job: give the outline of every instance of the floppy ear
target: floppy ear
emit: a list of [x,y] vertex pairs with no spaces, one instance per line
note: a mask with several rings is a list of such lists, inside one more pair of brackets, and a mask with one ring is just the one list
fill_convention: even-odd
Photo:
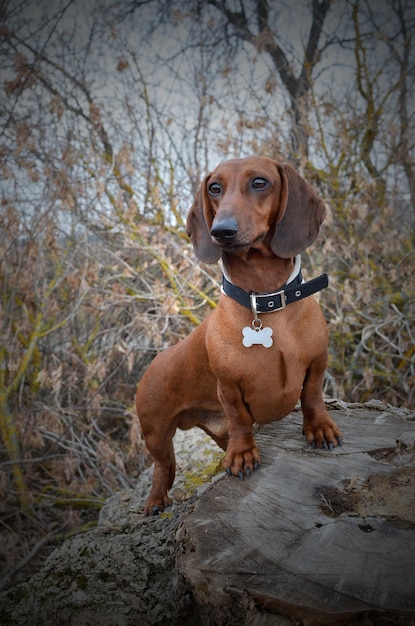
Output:
[[198,190],[194,201],[187,216],[186,231],[192,242],[196,255],[200,261],[210,264],[212,264],[219,260],[222,253],[221,248],[213,243],[210,233],[213,219],[209,200],[206,190],[206,182],[210,174],[203,181]]
[[281,217],[277,223],[271,243],[271,247],[275,255],[284,258],[290,258],[299,254],[311,245],[317,237],[321,224],[325,218],[326,210],[324,203],[303,178],[288,164],[283,165],[276,163],[281,177],[280,213]]

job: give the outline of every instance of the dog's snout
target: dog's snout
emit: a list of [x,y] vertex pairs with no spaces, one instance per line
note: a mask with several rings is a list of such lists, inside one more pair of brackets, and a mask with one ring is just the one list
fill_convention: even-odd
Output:
[[211,229],[211,234],[219,243],[225,242],[229,242],[233,240],[236,236],[238,232],[238,225],[235,219],[231,218],[225,218],[215,223],[214,223]]

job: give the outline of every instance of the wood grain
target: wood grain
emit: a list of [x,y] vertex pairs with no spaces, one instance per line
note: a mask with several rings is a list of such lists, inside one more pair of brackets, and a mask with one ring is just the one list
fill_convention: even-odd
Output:
[[345,435],[343,446],[331,452],[315,450],[305,446],[301,425],[301,413],[294,412],[282,421],[262,427],[255,435],[263,458],[261,468],[243,482],[231,476],[217,484],[196,503],[193,511],[185,516],[179,534],[181,545],[180,568],[200,605],[230,606],[241,602],[257,615],[266,613],[293,617],[305,624],[333,623],[373,614],[412,619],[415,615],[415,425],[395,412],[345,408],[331,411]]

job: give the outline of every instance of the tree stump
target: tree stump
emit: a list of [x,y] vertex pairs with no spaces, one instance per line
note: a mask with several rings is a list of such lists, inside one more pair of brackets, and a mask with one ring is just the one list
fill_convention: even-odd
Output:
[[254,624],[293,623],[273,620],[278,615],[293,618],[302,624],[366,623],[370,615],[415,623],[415,423],[404,420],[380,404],[372,403],[379,411],[355,408],[332,411],[345,436],[344,445],[330,452],[305,447],[301,431],[301,413],[295,413],[281,421],[259,429],[256,436],[262,456],[262,467],[248,480],[227,479],[204,495],[184,519],[178,537],[181,547],[180,568],[200,605],[208,607],[207,614],[219,607],[250,614]]
[[344,445],[331,452],[306,447],[301,431],[302,414],[297,410],[280,422],[259,428],[256,437],[262,456],[262,467],[245,480],[224,476],[160,517],[143,519],[137,512],[138,501],[133,494],[122,493],[112,510],[119,510],[119,519],[103,515],[102,526],[71,539],[51,555],[43,568],[31,580],[0,595],[0,624],[95,626],[172,624],[177,625],[287,626],[292,624],[415,625],[415,413],[374,402],[363,406],[332,403],[330,408],[344,435]]

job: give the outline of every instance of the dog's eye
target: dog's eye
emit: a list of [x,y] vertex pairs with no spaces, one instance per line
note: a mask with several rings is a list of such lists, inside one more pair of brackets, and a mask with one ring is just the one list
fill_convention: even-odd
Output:
[[208,188],[208,191],[211,196],[217,196],[221,194],[222,190],[222,189],[221,185],[215,182],[213,183],[211,183]]
[[252,180],[252,188],[256,190],[261,190],[266,188],[270,185],[269,181],[262,177],[257,177]]

